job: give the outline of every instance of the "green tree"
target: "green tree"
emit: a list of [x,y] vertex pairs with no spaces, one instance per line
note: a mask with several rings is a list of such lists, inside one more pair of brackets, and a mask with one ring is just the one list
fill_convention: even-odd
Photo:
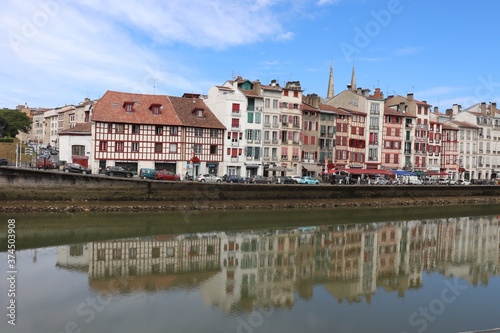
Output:
[[18,110],[13,110],[4,108],[0,110],[0,136],[6,136],[15,137],[19,132],[28,133],[31,129],[31,119],[24,113]]

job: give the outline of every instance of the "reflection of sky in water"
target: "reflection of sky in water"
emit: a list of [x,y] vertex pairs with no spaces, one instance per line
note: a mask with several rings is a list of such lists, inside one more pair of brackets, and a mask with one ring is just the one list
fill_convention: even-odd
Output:
[[[341,302],[338,297],[339,289],[348,287],[338,280],[325,278],[310,281],[310,288],[303,294],[297,290],[293,290],[293,305],[270,309],[266,312],[259,306],[253,308],[253,312],[230,312],[223,303],[224,290],[212,290],[222,286],[227,274],[223,267],[203,276],[195,284],[183,283],[148,291],[140,288],[131,290],[127,293],[107,294],[99,291],[107,288],[92,288],[87,271],[57,267],[58,248],[43,248],[36,251],[36,261],[33,260],[34,250],[17,251],[18,278],[17,283],[17,323],[15,327],[7,324],[5,314],[0,320],[0,332],[38,332],[57,333],[66,331],[97,332],[281,332],[417,332],[422,329],[426,332],[457,332],[498,327],[498,297],[500,293],[498,231],[496,226],[496,274],[488,273],[487,284],[479,282],[475,288],[469,279],[451,277],[450,272],[464,272],[452,267],[443,274],[437,269],[421,273],[422,282],[419,288],[406,288],[402,297],[393,289],[380,286],[385,282],[375,277],[377,286],[368,298],[365,294],[351,302],[345,298]],[[459,295],[450,302],[441,301],[443,293],[451,285],[457,286]],[[422,310],[433,306],[440,311],[438,315],[429,314],[429,320],[423,320]],[[0,287],[2,306],[8,285],[6,279],[0,279]],[[7,253],[0,253],[0,268],[6,273]],[[448,290],[445,295],[453,295],[453,291]],[[475,266],[480,268],[483,263],[477,262]],[[412,316],[415,324],[411,325],[409,321]],[[222,302],[220,306],[212,304]]]

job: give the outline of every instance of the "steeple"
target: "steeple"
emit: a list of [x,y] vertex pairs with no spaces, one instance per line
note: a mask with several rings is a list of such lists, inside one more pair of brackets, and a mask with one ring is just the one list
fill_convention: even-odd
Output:
[[356,84],[355,69],[354,64],[352,70],[351,82],[350,87],[352,91],[356,91],[357,87],[356,89]]
[[328,100],[333,98],[334,96],[334,88],[333,71],[333,67],[331,63],[330,68],[330,70],[328,86],[327,97]]

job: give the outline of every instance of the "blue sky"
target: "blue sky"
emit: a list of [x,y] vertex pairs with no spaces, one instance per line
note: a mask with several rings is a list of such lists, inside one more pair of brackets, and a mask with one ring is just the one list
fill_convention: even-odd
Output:
[[237,75],[266,84],[275,79],[282,83],[299,80],[305,92],[326,96],[330,63],[334,66],[335,92],[339,93],[349,83],[353,63],[356,70],[358,86],[373,90],[378,85],[386,95],[414,93],[416,99],[423,100],[443,110],[457,103],[466,107],[478,102],[500,102],[499,30],[499,0],[470,2],[417,0],[210,0],[152,0],[130,1],[94,0],[3,0],[0,16],[0,48],[2,63],[0,67],[0,107],[11,107],[26,103],[32,107],[53,107],[81,102],[85,97],[97,99],[108,90],[163,94],[179,96],[186,92],[206,94],[211,86],[220,85]]

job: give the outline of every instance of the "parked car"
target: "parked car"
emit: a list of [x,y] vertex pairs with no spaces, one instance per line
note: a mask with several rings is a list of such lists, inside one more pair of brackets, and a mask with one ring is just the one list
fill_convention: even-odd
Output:
[[180,176],[176,174],[171,171],[167,170],[161,170],[156,173],[155,179],[158,180],[176,181],[180,181]]
[[37,159],[37,169],[55,169],[58,167],[56,161],[49,158],[42,157]]
[[301,177],[298,181],[299,184],[319,184],[319,180],[313,177],[307,176]]
[[303,177],[299,175],[293,175],[289,177],[296,183],[294,184],[298,184],[298,181]]
[[152,180],[156,179],[156,176],[158,171],[154,169],[150,168],[141,168],[139,172],[139,177],[142,179],[152,179]]
[[461,179],[457,180],[456,184],[459,185],[469,185],[471,184],[469,180],[464,179]]
[[77,163],[68,163],[63,167],[63,171],[67,173],[74,173],[91,174],[91,170]]
[[238,175],[230,175],[226,177],[225,182],[230,183],[246,183],[247,181],[247,179]]
[[0,158],[0,165],[5,166],[9,165],[8,164],[8,160],[4,158]]
[[441,185],[448,185],[450,182],[451,181],[447,178],[442,178],[438,179],[438,184]]
[[294,176],[289,176],[285,177],[282,181],[282,184],[297,184],[298,182],[298,180],[294,178],[292,177]]
[[389,180],[383,177],[375,177],[370,179],[370,184],[373,185],[385,185],[389,184]]
[[111,177],[115,176],[119,176],[129,178],[133,177],[133,173],[130,171],[126,170],[122,167],[116,166],[110,166],[106,169],[105,173],[107,176],[111,176]]
[[199,182],[216,183],[221,183],[223,179],[214,175],[208,174],[201,174],[197,176],[196,180]]
[[260,175],[256,175],[251,177],[249,182],[253,184],[271,184],[271,179],[268,177],[267,177]]
[[411,185],[422,185],[423,183],[423,181],[419,178],[416,176],[409,176],[408,180],[408,184]]

